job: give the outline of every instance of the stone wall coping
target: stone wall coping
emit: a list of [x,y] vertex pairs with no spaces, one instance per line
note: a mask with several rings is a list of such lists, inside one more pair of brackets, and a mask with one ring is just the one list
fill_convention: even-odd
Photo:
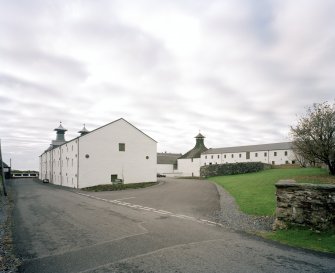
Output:
[[294,180],[280,180],[275,184],[276,188],[285,188],[290,187],[303,188],[327,190],[335,190],[335,185],[333,184],[320,184],[302,183],[298,183]]

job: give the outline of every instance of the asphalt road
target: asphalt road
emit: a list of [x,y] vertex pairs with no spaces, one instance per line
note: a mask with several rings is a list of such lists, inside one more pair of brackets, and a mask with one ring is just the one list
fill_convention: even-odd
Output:
[[207,216],[219,207],[219,197],[214,185],[203,181],[167,179],[159,185],[144,189],[102,193],[90,193],[67,189],[37,182],[30,179],[11,180],[11,189],[15,203],[14,210],[14,242],[17,253],[23,261],[20,272],[45,273],[88,272],[92,273],[113,272],[188,272],[192,273],[217,272],[313,272],[326,273],[335,272],[335,256],[316,253],[283,246],[248,235],[234,231],[207,221]]

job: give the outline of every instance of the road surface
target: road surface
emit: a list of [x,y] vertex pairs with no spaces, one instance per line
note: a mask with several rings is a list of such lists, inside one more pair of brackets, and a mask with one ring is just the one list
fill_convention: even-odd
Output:
[[209,217],[219,206],[219,196],[214,185],[205,181],[165,179],[164,183],[148,188],[115,192],[93,193],[63,188],[49,184],[45,184],[29,179],[13,179],[10,187],[14,200],[14,242],[17,253],[23,262],[19,272],[48,273],[85,272],[89,273],[116,272],[131,272],[135,273],[154,272],[200,272],[269,272],[273,273],[308,272],[330,273],[335,271],[335,256],[306,251],[284,246],[226,228],[209,221]]

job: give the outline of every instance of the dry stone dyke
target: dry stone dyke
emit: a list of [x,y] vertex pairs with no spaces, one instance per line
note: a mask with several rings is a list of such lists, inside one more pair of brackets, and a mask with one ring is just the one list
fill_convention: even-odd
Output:
[[291,225],[304,226],[316,230],[335,230],[335,185],[327,184],[309,184],[297,183],[293,180],[280,180],[275,184],[276,188],[277,205],[276,212],[276,219],[273,228],[276,229],[281,229],[286,228]]

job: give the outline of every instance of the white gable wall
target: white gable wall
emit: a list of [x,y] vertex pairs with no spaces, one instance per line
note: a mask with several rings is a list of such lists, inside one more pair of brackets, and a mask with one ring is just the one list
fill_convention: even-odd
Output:
[[[79,138],[79,188],[102,184],[107,184],[111,183],[111,175],[115,175],[125,183],[133,183],[157,181],[157,143],[153,140],[124,120],[120,119],[110,124],[100,128],[95,131],[83,136]],[[125,143],[125,151],[119,151],[119,143]]]

